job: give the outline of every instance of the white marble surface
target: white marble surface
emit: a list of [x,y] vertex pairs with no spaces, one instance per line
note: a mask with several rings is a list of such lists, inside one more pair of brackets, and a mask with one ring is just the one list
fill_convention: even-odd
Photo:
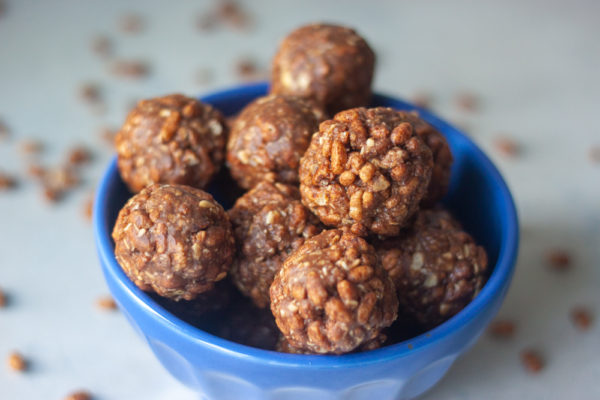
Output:
[[[0,18],[0,118],[12,127],[12,139],[0,144],[0,170],[18,174],[23,180],[18,190],[0,193],[0,287],[12,296],[10,306],[0,310],[0,399],[59,399],[72,390],[85,387],[101,399],[190,399],[196,397],[168,375],[119,313],[99,312],[93,304],[98,296],[107,292],[95,254],[90,224],[81,217],[82,205],[111,155],[96,136],[101,125],[119,126],[131,99],[179,91],[195,95],[238,82],[232,66],[241,54],[252,56],[266,67],[281,36],[301,23],[326,19],[358,27],[380,55],[374,87],[388,93],[407,97],[422,89],[434,94],[434,109],[443,116],[464,125],[502,170],[515,196],[522,224],[522,242],[516,275],[501,315],[519,323],[515,340],[503,343],[484,336],[423,399],[600,399],[600,174],[600,165],[592,163],[587,155],[592,145],[600,145],[600,3],[596,1],[379,1],[365,7],[364,1],[248,1],[244,4],[254,19],[254,27],[245,33],[225,28],[202,34],[193,27],[196,14],[214,3],[206,1],[162,1],[7,0],[6,14]],[[39,138],[48,145],[41,159],[48,164],[58,163],[67,147],[78,141],[96,149],[96,161],[84,170],[85,186],[57,205],[44,204],[38,187],[24,177],[25,162],[17,151],[19,139]],[[107,65],[89,50],[92,36],[104,33],[114,39],[117,56],[147,59],[152,65],[152,76],[138,81],[116,79],[107,73]],[[77,99],[78,86],[88,81],[101,83],[108,108],[106,115],[95,115]],[[549,272],[543,260],[548,249],[558,246],[573,252],[573,269],[563,275]],[[538,347],[547,359],[547,366],[537,377],[523,373],[518,354],[523,347]],[[569,311],[574,304],[588,305],[596,315],[595,325],[587,332],[578,332],[569,321]],[[116,29],[118,17],[128,10],[143,15],[147,27],[139,35],[124,35]],[[494,148],[493,141],[500,133],[514,138],[523,146],[521,156],[507,160]],[[16,348],[31,361],[31,370],[25,374],[11,373],[4,365],[5,354]],[[458,92],[467,90],[478,95],[482,105],[477,112],[460,111],[453,100]],[[195,82],[194,74],[200,66],[214,71],[214,79],[203,87]]]

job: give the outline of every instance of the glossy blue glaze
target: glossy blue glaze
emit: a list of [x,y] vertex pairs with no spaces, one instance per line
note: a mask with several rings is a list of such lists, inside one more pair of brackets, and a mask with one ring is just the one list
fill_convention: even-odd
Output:
[[[450,188],[445,203],[462,222],[464,226],[487,250],[492,271],[489,280],[476,299],[457,315],[431,331],[404,342],[367,352],[337,356],[292,355],[252,348],[216,337],[186,323],[170,314],[134,285],[125,275],[115,260],[111,232],[118,212],[130,195],[118,174],[115,159],[110,163],[97,192],[94,213],[94,231],[100,260],[109,289],[126,317],[169,372],[204,398],[219,400],[259,399],[288,400],[298,399],[325,400],[392,400],[413,398],[427,390],[441,378],[456,359],[474,343],[498,311],[511,281],[518,248],[518,223],[515,207],[508,188],[497,170],[486,156],[468,138],[453,127],[425,110],[420,109],[421,116],[446,136],[455,159]],[[223,91],[201,98],[230,116],[251,100],[266,93],[267,84],[252,84]],[[412,105],[387,96],[376,95],[372,104],[392,107],[403,110],[418,109]]]

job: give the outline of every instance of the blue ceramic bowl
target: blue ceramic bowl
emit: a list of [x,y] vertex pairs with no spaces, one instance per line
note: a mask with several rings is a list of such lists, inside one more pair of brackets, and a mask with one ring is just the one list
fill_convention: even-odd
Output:
[[[94,209],[94,231],[101,264],[110,290],[121,310],[167,370],[181,382],[200,393],[202,398],[219,400],[260,399],[285,400],[299,399],[324,400],[392,400],[413,398],[426,391],[441,379],[453,362],[475,342],[498,311],[511,281],[518,247],[518,222],[515,208],[510,192],[496,168],[475,144],[456,129],[425,110],[419,110],[424,118],[446,136],[455,159],[450,188],[445,203],[488,253],[491,273],[488,281],[476,299],[454,317],[432,330],[404,342],[367,352],[337,356],[292,355],[258,349],[231,342],[205,332],[173,316],[132,283],[122,271],[115,258],[111,232],[119,210],[130,195],[119,176],[115,159],[111,162],[99,186]],[[232,115],[253,99],[266,93],[267,84],[256,84],[225,90],[201,98],[228,115]],[[402,110],[418,109],[412,105],[387,96],[375,95],[373,105],[393,107]]]

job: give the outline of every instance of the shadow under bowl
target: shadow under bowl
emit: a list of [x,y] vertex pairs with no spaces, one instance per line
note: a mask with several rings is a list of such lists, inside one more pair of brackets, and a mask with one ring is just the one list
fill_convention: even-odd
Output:
[[[454,157],[450,189],[443,202],[487,251],[491,273],[487,283],[476,298],[458,314],[437,327],[409,340],[371,351],[344,355],[294,355],[259,349],[228,341],[199,329],[172,315],[128,279],[116,261],[111,233],[119,211],[131,195],[120,178],[115,159],[109,165],[98,188],[94,209],[94,233],[102,269],[112,295],[133,327],[146,342],[163,365],[173,376],[205,398],[222,400],[257,399],[288,400],[300,399],[323,400],[364,400],[368,399],[391,400],[414,398],[430,388],[441,379],[453,362],[475,342],[496,314],[503,301],[512,277],[518,248],[518,222],[514,202],[504,180],[489,159],[473,142],[455,128],[427,111],[400,100],[382,95],[374,95],[373,106],[387,106],[402,110],[418,110],[423,118],[446,136]],[[264,83],[236,87],[205,96],[201,100],[211,104],[227,115],[233,115],[255,98],[266,94],[268,86]],[[213,196],[227,208],[231,204],[212,188]]]

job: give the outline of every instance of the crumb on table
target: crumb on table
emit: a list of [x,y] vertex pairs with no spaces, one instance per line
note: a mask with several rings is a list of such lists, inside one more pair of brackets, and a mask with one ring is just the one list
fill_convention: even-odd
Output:
[[516,329],[516,325],[513,321],[504,319],[502,320],[496,320],[490,325],[489,332],[494,338],[503,339],[510,339],[514,337]]
[[105,310],[109,311],[117,309],[117,305],[113,298],[107,295],[105,296],[100,297],[96,300],[96,304],[99,309]]
[[513,158],[517,156],[521,153],[521,146],[513,139],[506,136],[498,136],[493,143],[495,148],[499,154],[505,157],[509,158]]
[[12,176],[8,174],[1,172],[0,173],[0,190],[11,189],[15,188],[17,185],[17,179]]
[[91,48],[93,52],[99,56],[104,57],[108,57],[112,55],[113,51],[113,43],[109,37],[101,35],[93,37],[91,43]]
[[78,390],[67,395],[64,399],[65,400],[92,400],[92,396],[88,391],[82,390]]
[[136,34],[141,32],[144,28],[144,22],[141,16],[133,13],[122,15],[118,21],[118,25],[121,32],[129,34]]
[[149,74],[150,70],[150,66],[146,62],[139,60],[128,60],[123,59],[117,60],[111,65],[111,73],[115,76],[123,78],[139,79],[145,77]]
[[456,104],[461,110],[466,111],[477,111],[480,107],[480,102],[477,96],[470,92],[462,92],[457,94],[455,100]]
[[586,307],[581,306],[577,306],[572,309],[570,313],[571,320],[574,325],[578,330],[583,331],[589,330],[593,322],[593,317],[591,311]]
[[547,262],[549,266],[553,269],[557,271],[563,271],[568,270],[571,266],[571,256],[569,252],[563,249],[557,249],[553,249],[549,250],[546,256]]
[[26,371],[28,367],[28,363],[22,355],[18,352],[14,351],[9,354],[7,360],[8,367],[12,370],[18,372],[22,372]]
[[544,369],[545,365],[545,361],[539,352],[535,350],[531,349],[526,349],[521,351],[520,355],[521,361],[523,365],[527,372],[534,374],[536,374],[540,372]]

